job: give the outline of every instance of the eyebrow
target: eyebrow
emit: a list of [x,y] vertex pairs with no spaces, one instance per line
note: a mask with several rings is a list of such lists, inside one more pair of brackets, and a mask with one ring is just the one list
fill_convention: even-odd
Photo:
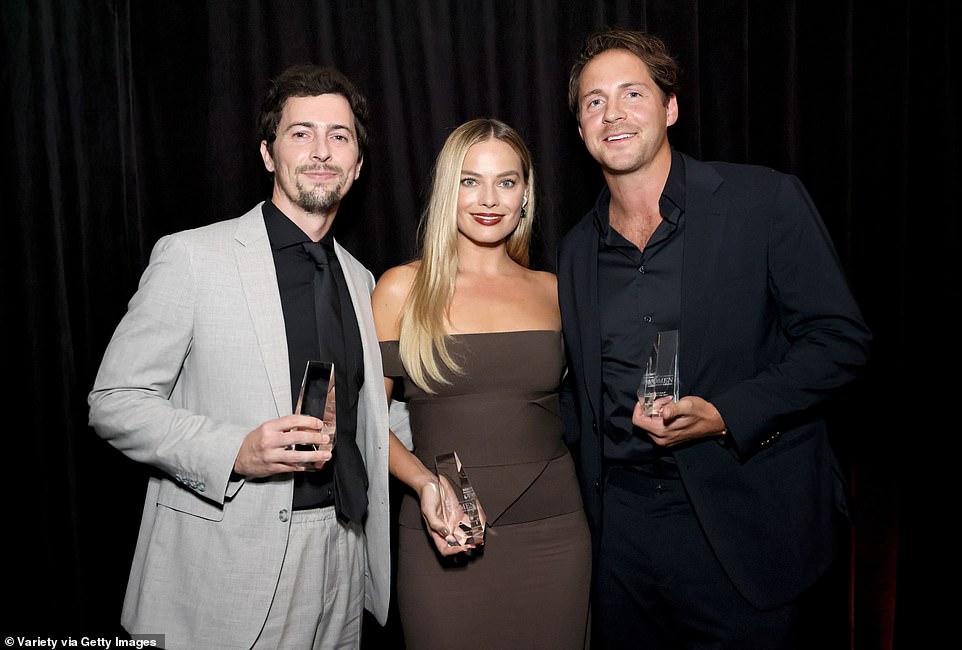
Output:
[[[323,123],[304,121],[291,123],[285,130],[285,132],[297,127],[304,127],[316,130],[323,130]],[[329,124],[326,129],[327,131],[342,130],[346,130],[350,132],[353,132],[349,126],[338,124]]]
[[[502,172],[496,175],[497,178],[500,178],[510,176],[521,176],[520,172],[515,170],[510,170],[508,171]],[[478,176],[482,176],[483,174],[466,169],[462,169],[461,174],[464,175]]]
[[[647,83],[643,81],[631,81],[620,83],[617,87],[620,91],[632,87],[637,86],[648,87]],[[582,96],[582,100],[590,96],[603,94],[603,91],[599,87],[585,92]]]

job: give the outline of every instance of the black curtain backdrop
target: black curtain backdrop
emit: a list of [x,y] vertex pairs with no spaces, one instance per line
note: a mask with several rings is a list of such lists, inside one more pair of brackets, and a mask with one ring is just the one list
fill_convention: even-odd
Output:
[[[416,226],[434,156],[452,127],[475,116],[497,116],[517,127],[533,149],[540,188],[534,266],[550,270],[562,234],[590,207],[603,181],[566,108],[567,71],[585,35],[608,24],[647,29],[663,37],[683,65],[680,118],[669,134],[675,146],[698,157],[768,165],[800,176],[816,200],[876,338],[870,370],[833,408],[833,440],[851,481],[856,517],[837,567],[816,591],[812,604],[819,648],[919,648],[931,630],[924,566],[936,527],[924,512],[937,495],[933,464],[951,442],[949,389],[959,382],[928,379],[938,367],[950,372],[958,360],[947,314],[959,302],[959,217],[953,195],[960,182],[959,92],[960,12],[956,1],[618,0],[580,3],[569,0],[295,0],[283,1],[0,0],[0,77],[4,170],[0,177],[3,224],[0,246],[6,415],[3,455],[5,542],[3,636],[119,635],[119,614],[141,511],[146,471],[100,441],[86,425],[86,399],[107,341],[126,308],[155,241],[163,234],[237,216],[268,196],[271,182],[260,160],[254,123],[268,80],[291,63],[335,64],[359,84],[372,105],[371,143],[362,174],[336,219],[337,236],[376,274],[415,255]],[[383,630],[371,626],[365,646],[400,647],[396,618]]]

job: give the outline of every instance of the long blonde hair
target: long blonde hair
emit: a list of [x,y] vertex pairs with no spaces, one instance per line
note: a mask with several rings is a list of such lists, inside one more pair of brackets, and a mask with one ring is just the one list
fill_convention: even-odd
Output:
[[526,267],[529,263],[529,246],[535,202],[535,190],[533,164],[530,152],[520,135],[510,126],[496,119],[482,118],[469,121],[456,128],[448,137],[435,163],[430,197],[419,224],[419,239],[421,243],[420,263],[401,316],[399,342],[401,360],[413,382],[429,393],[435,393],[432,384],[450,384],[445,371],[459,375],[463,369],[449,351],[445,325],[454,291],[459,262],[457,248],[458,231],[457,208],[463,162],[469,148],[475,144],[494,139],[507,143],[519,155],[522,175],[526,181],[528,202],[524,207],[525,214],[506,242],[506,250],[511,259]]

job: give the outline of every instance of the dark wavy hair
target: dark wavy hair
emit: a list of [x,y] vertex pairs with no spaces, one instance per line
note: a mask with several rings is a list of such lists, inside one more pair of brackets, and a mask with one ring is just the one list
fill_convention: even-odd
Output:
[[273,147],[284,104],[289,97],[311,97],[326,94],[340,94],[347,100],[352,110],[358,146],[359,160],[363,155],[368,142],[367,125],[369,116],[367,100],[350,80],[335,68],[308,64],[290,66],[273,80],[262,103],[258,126],[260,139],[266,142],[268,151],[273,155]]
[[679,67],[676,61],[668,52],[664,42],[660,39],[644,32],[613,28],[607,28],[588,37],[576,58],[569,75],[568,96],[569,107],[576,119],[580,121],[579,89],[581,76],[584,68],[595,56],[612,49],[623,49],[635,55],[646,64],[653,79],[661,91],[666,103],[671,95],[677,95],[679,88]]

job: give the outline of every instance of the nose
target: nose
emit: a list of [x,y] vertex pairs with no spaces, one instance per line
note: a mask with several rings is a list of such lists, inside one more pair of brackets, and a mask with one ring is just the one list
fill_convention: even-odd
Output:
[[493,185],[485,184],[481,190],[479,200],[480,204],[486,207],[493,207],[498,204],[498,199],[497,192]]
[[625,114],[624,110],[621,108],[620,103],[617,99],[613,99],[605,104],[605,109],[603,117],[603,120],[607,123],[615,122],[624,118]]
[[327,160],[331,157],[329,145],[326,138],[316,138],[314,145],[311,152],[311,157],[320,161],[323,162]]

